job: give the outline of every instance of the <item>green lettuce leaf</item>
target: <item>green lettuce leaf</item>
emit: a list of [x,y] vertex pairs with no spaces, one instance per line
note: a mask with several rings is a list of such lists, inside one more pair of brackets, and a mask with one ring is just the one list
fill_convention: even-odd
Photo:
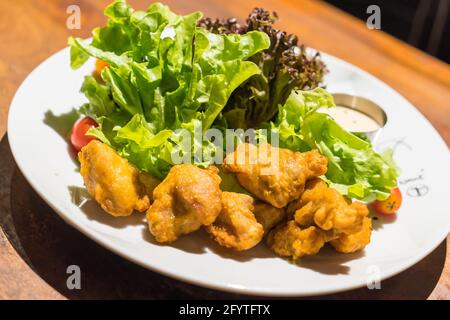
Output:
[[324,179],[334,188],[346,196],[367,201],[378,199],[382,200],[388,197],[391,189],[397,186],[398,170],[392,157],[392,151],[387,151],[381,154],[376,152],[370,142],[362,139],[344,129],[328,115],[316,111],[322,107],[333,107],[334,103],[332,96],[321,88],[310,91],[293,91],[284,106],[280,107],[278,115],[275,122],[269,125],[269,130],[279,136],[280,146],[302,152],[313,149],[317,149],[328,158],[328,170]]
[[319,54],[310,54],[304,45],[300,45],[296,36],[275,28],[274,24],[278,19],[276,12],[272,13],[261,8],[255,8],[249,15],[245,24],[238,23],[236,19],[232,18],[223,20],[219,19],[204,18],[198,23],[202,28],[218,34],[244,34],[251,31],[261,31],[269,36],[271,44],[269,48],[251,57],[251,61],[258,65],[262,72],[255,75],[241,85],[236,90],[231,96],[224,109],[223,114],[231,128],[259,128],[262,123],[273,120],[278,110],[279,104],[283,105],[293,89],[309,90],[321,86],[326,68]]
[[103,85],[99,83],[91,76],[87,76],[84,81],[80,90],[86,96],[89,101],[89,103],[84,106],[83,113],[92,117],[96,118],[110,114],[116,111],[116,105],[112,99],[110,87]]
[[[233,91],[250,77],[261,72],[257,65],[247,59],[270,46],[270,41],[265,33],[257,31],[242,35],[219,35],[211,33],[196,25],[203,14],[196,12],[183,16],[174,14],[167,6],[157,3],[153,4],[145,11],[136,11],[123,0],[117,0],[104,10],[108,20],[106,26],[93,30],[93,39],[91,43],[75,38],[68,38],[71,49],[71,67],[80,68],[91,57],[105,61],[109,65],[100,73],[103,83],[99,83],[92,77],[86,77],[81,89],[89,102],[81,107],[80,112],[92,117],[99,123],[98,127],[90,130],[89,134],[108,144],[140,169],[151,173],[159,178],[164,178],[173,163],[173,156],[178,155],[201,166],[210,164],[220,151],[214,143],[202,139],[203,132],[211,127],[218,118]],[[178,129],[183,129],[191,139],[183,138]]]
[[331,185],[350,197],[369,201],[377,199],[381,200],[387,198],[391,189],[397,186],[397,179],[398,175],[396,167],[392,166],[393,160],[386,154],[384,157],[374,151],[372,145],[340,127],[330,116],[322,113],[315,113],[305,118],[301,129],[301,133],[306,143],[312,148],[317,148],[322,154],[326,155],[329,161],[326,177],[330,181]]
[[264,33],[258,32],[252,32],[242,35],[217,35],[198,28],[195,39],[196,43],[195,50],[193,75],[190,85],[189,94],[186,101],[190,109],[199,110],[204,109],[203,130],[207,130],[212,124],[224,107],[233,91],[241,84],[252,76],[261,72],[257,65],[248,61],[243,61],[256,53],[268,47],[270,43],[268,37]]

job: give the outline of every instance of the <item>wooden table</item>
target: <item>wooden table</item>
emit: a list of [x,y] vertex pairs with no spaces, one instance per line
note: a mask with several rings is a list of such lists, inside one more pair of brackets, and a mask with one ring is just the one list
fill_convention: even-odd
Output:
[[[0,144],[0,298],[77,299],[94,298],[190,298],[207,299],[248,297],[203,289],[164,277],[139,267],[107,251],[64,223],[33,191],[14,164],[5,135]],[[279,0],[275,1],[223,0],[195,1],[165,0],[176,12],[185,13],[195,10],[202,10],[206,15],[224,17],[235,16],[242,20],[253,7],[258,6],[277,11],[282,19],[278,24],[279,28],[299,35],[301,41],[308,45],[346,60],[377,76],[409,99],[433,124],[448,143],[450,143],[450,74],[449,66],[381,32],[367,29],[362,22],[320,1]],[[102,9],[110,1],[66,0],[7,0],[0,3],[0,138],[5,132],[8,107],[16,89],[30,71],[51,54],[63,48],[69,35],[87,37],[93,27],[104,23]],[[408,270],[382,283],[382,290],[360,289],[324,297],[329,299],[348,298],[393,299],[450,299],[450,255],[447,250],[449,238],[427,257]],[[83,273],[82,290],[68,290],[66,286],[66,267],[72,264],[80,265]],[[72,3],[81,7],[82,21],[82,30],[70,30],[66,28],[67,8]],[[136,8],[146,8],[148,1],[130,1]]]

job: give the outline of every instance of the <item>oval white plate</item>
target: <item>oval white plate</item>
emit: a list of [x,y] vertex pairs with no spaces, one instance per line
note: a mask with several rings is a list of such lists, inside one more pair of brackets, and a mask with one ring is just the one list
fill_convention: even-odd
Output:
[[202,231],[183,237],[171,246],[154,244],[145,224],[144,215],[136,214],[128,218],[115,219],[103,212],[92,200],[79,207],[73,201],[71,191],[83,186],[81,177],[77,171],[77,164],[65,138],[58,133],[63,126],[64,119],[61,115],[80,105],[85,101],[79,90],[84,77],[94,69],[93,60],[76,72],[69,68],[69,49],[64,49],[46,60],[29,75],[16,93],[9,112],[8,131],[10,145],[17,164],[34,189],[64,220],[91,238],[112,251],[147,268],[175,278],[215,289],[251,294],[275,296],[299,296],[323,294],[364,286],[369,282],[387,278],[413,265],[433,250],[448,235],[450,224],[450,210],[448,205],[450,173],[448,169],[450,158],[447,146],[426,119],[407,101],[387,85],[354,66],[328,55],[323,55],[330,71],[327,81],[329,91],[356,94],[373,100],[385,109],[389,121],[378,139],[377,147],[394,147],[395,156],[402,170],[400,184],[404,197],[404,203],[395,221],[383,219],[376,220],[372,241],[364,252],[348,255],[337,254],[332,249],[325,249],[317,256],[304,258],[297,265],[275,256],[262,244],[252,250],[242,253],[234,253],[215,244]]

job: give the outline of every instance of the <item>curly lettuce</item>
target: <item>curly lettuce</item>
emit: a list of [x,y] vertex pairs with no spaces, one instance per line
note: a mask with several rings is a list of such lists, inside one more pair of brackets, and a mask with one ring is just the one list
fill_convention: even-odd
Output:
[[[91,56],[109,64],[101,73],[102,84],[90,76],[86,77],[81,89],[89,102],[80,109],[81,113],[92,117],[99,123],[99,127],[90,130],[89,134],[108,144],[140,169],[160,178],[165,176],[173,163],[173,155],[189,156],[197,165],[207,165],[212,159],[214,152],[212,144],[199,140],[193,132],[201,126],[203,132],[210,128],[223,109],[233,91],[248,79],[262,72],[257,65],[247,60],[257,53],[268,48],[271,42],[264,32],[255,31],[240,35],[218,35],[196,26],[202,15],[199,11],[184,16],[176,15],[166,6],[159,3],[152,4],[146,11],[136,11],[123,0],[113,2],[104,10],[108,20],[106,26],[93,30],[93,41],[89,44],[80,39],[70,38],[72,68],[80,68]],[[190,131],[192,139],[189,146],[180,147],[182,140],[177,131],[182,128]],[[197,158],[199,147],[205,156]]]
[[206,18],[199,21],[199,26],[205,29],[218,34],[244,34],[250,31],[260,31],[265,33],[269,36],[271,44],[269,48],[251,57],[251,61],[258,65],[262,72],[252,77],[241,85],[237,89],[231,96],[223,112],[229,127],[236,128],[253,128],[258,127],[265,122],[272,121],[276,116],[279,104],[284,104],[293,89],[308,90],[321,86],[323,78],[327,71],[326,67],[319,53],[311,54],[304,45],[300,45],[296,36],[277,29],[273,26],[278,19],[276,12],[272,13],[261,8],[255,8],[249,15],[245,24],[240,25],[234,17],[225,20]]
[[350,198],[354,198],[369,201],[377,199],[382,200],[388,197],[391,189],[397,186],[398,170],[392,157],[392,152],[388,150],[382,153],[377,153],[369,141],[363,139],[352,133],[345,130],[328,115],[316,111],[321,107],[334,107],[333,97],[324,89],[318,88],[311,91],[293,91],[284,105],[279,107],[279,112],[276,120],[268,125],[268,129],[279,138],[280,147],[284,147],[296,151],[304,152],[313,149],[318,149],[328,160],[328,170],[324,178],[331,186]]

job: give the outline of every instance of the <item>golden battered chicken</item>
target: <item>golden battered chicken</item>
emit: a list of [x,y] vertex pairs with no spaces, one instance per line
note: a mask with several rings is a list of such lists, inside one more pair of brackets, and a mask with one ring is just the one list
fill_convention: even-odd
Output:
[[276,208],[266,203],[259,201],[255,203],[253,212],[256,219],[264,228],[264,234],[266,234],[274,227],[279,223],[285,219],[286,213],[284,208]]
[[344,253],[352,253],[361,250],[367,246],[370,242],[372,227],[372,220],[366,216],[363,221],[362,229],[355,233],[347,235],[345,234],[341,235],[338,239],[333,240],[329,243],[339,252]]
[[154,189],[162,182],[160,180],[155,178],[151,175],[145,172],[140,172],[139,176],[138,178],[139,182],[147,195],[148,195],[151,201],[153,198],[153,193]]
[[94,140],[82,148],[78,155],[81,164],[80,171],[88,192],[101,206],[105,211],[114,216],[126,216],[131,215],[134,210],[142,212],[148,209],[150,205],[151,195],[152,189],[160,182],[147,174],[142,173],[125,159],[119,156],[113,149],[97,140]]
[[303,227],[316,226],[324,230],[334,230],[338,233],[352,234],[361,230],[364,218],[368,215],[368,210],[366,205],[358,202],[350,203],[346,201],[344,197],[335,190],[331,188],[323,181],[319,179],[312,179],[306,185],[306,189],[299,199],[289,204],[287,211],[290,216],[294,216],[296,223]]
[[303,229],[297,225],[295,221],[291,220],[286,223],[279,225],[269,233],[267,240],[268,246],[277,254],[283,257],[291,257],[296,260],[306,255],[316,255],[328,240],[329,241],[334,238],[334,233],[325,231],[313,226]]
[[260,199],[268,203],[277,208],[283,208],[290,202],[296,199],[302,194],[306,180],[325,174],[327,167],[327,159],[316,150],[304,153],[294,152],[288,149],[276,148],[268,144],[263,144],[258,147],[252,144],[240,144],[233,153],[231,153],[225,158],[223,167],[226,171],[236,173],[237,179],[243,187]]
[[210,225],[214,222],[221,211],[222,207],[220,184],[221,180],[216,167],[211,167],[207,170],[199,168],[190,164],[174,165],[167,176],[159,186],[154,190],[153,194],[154,202],[146,213],[150,231],[158,242],[171,242],[176,240],[180,235],[190,233],[197,230],[202,226]]
[[240,251],[247,250],[257,245],[263,237],[264,232],[263,227],[256,219],[253,213],[254,207],[254,198],[245,194],[230,192],[222,192],[222,210],[215,222],[211,225],[206,227],[206,229],[220,245]]

